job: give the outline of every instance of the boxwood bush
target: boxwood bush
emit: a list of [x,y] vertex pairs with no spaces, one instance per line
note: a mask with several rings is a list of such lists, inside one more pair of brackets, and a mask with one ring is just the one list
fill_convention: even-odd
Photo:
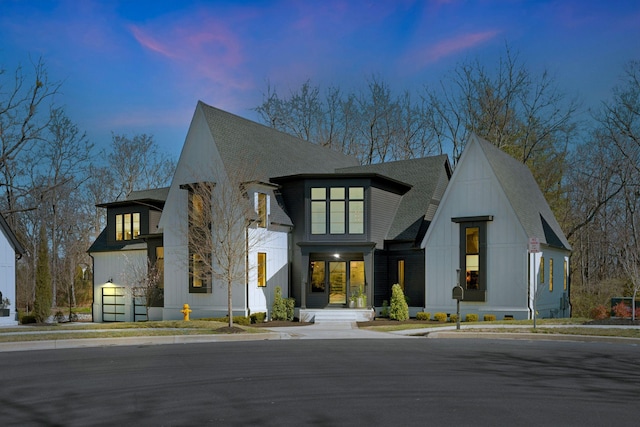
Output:
[[468,322],[477,322],[479,317],[478,318],[478,314],[470,313],[465,316],[465,321]]
[[430,320],[431,316],[432,315],[428,312],[419,312],[417,313],[416,314],[416,320],[418,320],[423,321]]
[[486,314],[483,316],[483,320],[486,321],[494,321],[496,320],[496,316],[492,314]]
[[446,322],[447,320],[447,314],[442,312],[438,312],[433,315],[433,316],[436,321],[441,322]]

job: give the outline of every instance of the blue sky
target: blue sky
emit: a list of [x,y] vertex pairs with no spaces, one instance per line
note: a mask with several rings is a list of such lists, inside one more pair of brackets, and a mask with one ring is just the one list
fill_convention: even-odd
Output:
[[267,80],[284,96],[308,79],[324,87],[331,85],[358,91],[372,74],[380,77],[397,90],[420,90],[424,84],[435,84],[460,62],[477,58],[490,67],[505,51],[505,42],[517,52],[532,72],[551,71],[562,91],[582,98],[586,110],[606,99],[629,59],[640,60],[640,0],[496,1],[486,0],[302,1],[134,1],[42,1],[0,0],[0,66],[11,73],[21,63],[28,70],[30,62],[42,57],[47,66],[50,79],[64,81],[62,92],[55,101],[64,106],[68,115],[97,145],[108,145],[112,133],[152,133],[163,151],[177,158],[198,100],[255,120],[257,116],[251,110],[261,103]]

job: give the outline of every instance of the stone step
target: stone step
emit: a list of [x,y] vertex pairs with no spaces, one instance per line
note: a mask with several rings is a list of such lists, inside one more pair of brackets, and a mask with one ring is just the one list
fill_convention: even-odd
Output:
[[299,319],[303,322],[325,323],[332,322],[338,322],[342,323],[347,322],[368,321],[373,319],[375,314],[374,309],[301,309]]

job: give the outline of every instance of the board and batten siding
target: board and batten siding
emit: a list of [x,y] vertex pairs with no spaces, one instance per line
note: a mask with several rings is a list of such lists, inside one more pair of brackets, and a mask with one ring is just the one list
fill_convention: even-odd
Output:
[[147,251],[144,247],[143,249],[115,252],[103,252],[91,253],[94,260],[94,279],[93,302],[93,322],[102,322],[102,318],[103,308],[102,303],[103,287],[124,287],[126,295],[124,299],[125,309],[124,315],[118,320],[133,321],[133,313],[131,288],[134,284],[135,276],[147,270]]
[[495,175],[478,144],[473,144],[457,167],[423,244],[426,250],[426,311],[455,313],[456,304],[452,297],[452,289],[457,283],[456,271],[460,266],[459,230],[461,225],[451,222],[451,218],[492,215],[494,220],[487,222],[487,251],[486,255],[487,281],[487,298],[485,302],[462,302],[461,313],[494,314],[500,318],[506,313],[518,318],[528,318],[527,285],[528,264],[527,245],[528,238]]

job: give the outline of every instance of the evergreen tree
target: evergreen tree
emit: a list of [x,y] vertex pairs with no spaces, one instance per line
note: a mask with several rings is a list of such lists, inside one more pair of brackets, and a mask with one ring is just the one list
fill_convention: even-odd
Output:
[[45,228],[43,225],[40,230],[40,239],[38,249],[38,253],[36,269],[36,283],[34,309],[34,316],[38,322],[43,322],[49,317],[52,301],[51,276],[49,265],[49,254]]
[[399,284],[394,284],[392,287],[392,294],[389,315],[390,319],[401,321],[408,320],[409,318],[409,314],[408,305],[405,298],[403,290]]

